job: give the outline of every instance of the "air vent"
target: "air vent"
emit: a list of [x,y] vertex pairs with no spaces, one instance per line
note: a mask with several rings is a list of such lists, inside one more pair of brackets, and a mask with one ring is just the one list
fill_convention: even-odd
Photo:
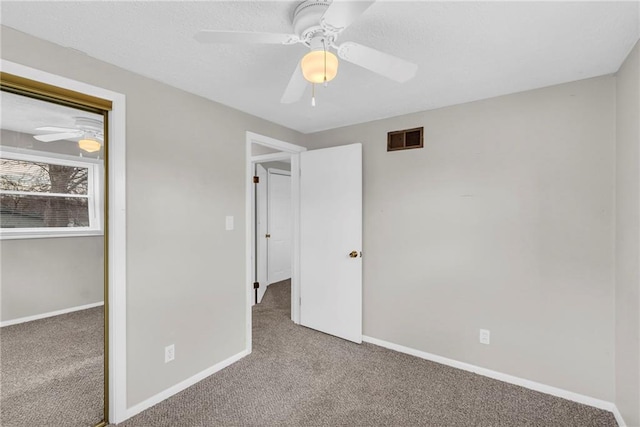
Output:
[[398,131],[388,132],[387,151],[393,151],[417,148],[422,148],[424,139],[423,136],[423,127]]

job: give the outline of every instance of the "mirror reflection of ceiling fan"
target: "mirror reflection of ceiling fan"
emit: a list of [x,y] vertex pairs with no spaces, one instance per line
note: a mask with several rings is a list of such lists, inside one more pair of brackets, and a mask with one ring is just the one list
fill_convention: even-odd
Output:
[[[307,82],[314,84],[326,84],[337,76],[338,58],[347,61],[400,83],[408,81],[416,75],[417,65],[402,59],[375,49],[352,42],[336,43],[339,34],[369,8],[376,1],[314,0],[307,0],[300,3],[296,8],[293,15],[293,33],[289,34],[206,30],[196,33],[195,39],[204,43],[246,43],[291,45],[299,43],[306,46],[311,50],[299,62],[281,99],[281,103],[294,103],[301,98],[306,88]],[[315,105],[315,93],[313,92],[311,105]],[[336,50],[337,56],[331,50]]]
[[80,138],[77,145],[83,150],[89,152],[94,152],[101,149],[104,140],[103,125],[102,121],[96,119],[84,117],[75,117],[75,127],[71,128],[50,126],[36,128],[37,131],[55,132],[54,133],[38,135],[34,135],[35,139],[42,142],[50,142]]

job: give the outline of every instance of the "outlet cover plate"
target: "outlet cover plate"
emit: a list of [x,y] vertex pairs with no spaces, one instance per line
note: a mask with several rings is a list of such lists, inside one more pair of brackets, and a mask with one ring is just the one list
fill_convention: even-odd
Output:
[[480,343],[488,345],[490,344],[490,331],[486,329],[480,329],[479,338]]
[[167,363],[173,361],[175,358],[175,348],[174,344],[168,345],[170,346],[165,347],[165,363]]
[[225,230],[229,231],[234,230],[234,216],[226,216],[225,221]]

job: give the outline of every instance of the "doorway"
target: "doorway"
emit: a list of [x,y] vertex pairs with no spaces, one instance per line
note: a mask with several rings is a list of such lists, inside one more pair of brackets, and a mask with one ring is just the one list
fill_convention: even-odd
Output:
[[[264,272],[267,267],[263,265],[257,265],[258,260],[255,255],[256,236],[259,231],[255,227],[256,222],[255,211],[255,186],[253,178],[256,172],[256,164],[272,166],[272,169],[288,169],[288,171],[295,171],[299,169],[299,153],[306,151],[304,147],[271,138],[251,132],[247,132],[246,145],[247,184],[246,189],[246,219],[247,227],[246,232],[247,240],[246,269],[249,280],[247,290],[247,349],[251,350],[251,307],[256,300],[256,292],[259,296],[265,292],[259,288],[257,293],[254,287],[256,275],[256,270]],[[291,270],[291,319],[295,324],[299,323],[300,311],[298,302],[299,298],[299,280],[296,266],[299,250],[299,239],[294,232],[290,238]],[[291,217],[291,231],[298,228],[297,222],[299,217],[299,175],[294,173],[290,175]],[[265,252],[266,239],[262,239],[257,242],[262,244]],[[264,283],[268,282],[267,275],[263,273],[261,277]],[[264,181],[268,180],[268,175]]]
[[[299,171],[299,153],[306,151],[304,147],[250,132],[246,132],[246,222],[246,287],[246,349],[251,352],[252,344],[252,306],[256,299],[256,289],[254,289],[256,265],[255,248],[256,222],[254,206],[255,202],[254,183],[255,165],[259,163],[276,162],[288,162],[291,171]],[[290,178],[291,190],[291,223],[293,232],[290,243],[291,263],[291,319],[294,323],[299,324],[299,272],[297,268],[299,255],[299,237],[295,231],[299,226],[299,175],[293,173]]]
[[[302,147],[247,132],[246,147],[246,192],[247,282],[246,349],[251,353],[252,303],[256,266],[253,247],[256,230],[253,206],[254,164],[264,161],[291,159],[291,228],[293,236],[291,242],[291,319],[294,323],[358,343],[362,342],[362,144],[354,144],[308,151]],[[253,146],[266,150],[263,155],[253,151]],[[300,297],[304,290],[304,300]]]
[[[291,278],[292,264],[292,248],[291,182],[290,159],[264,162],[256,161],[253,165],[254,170],[252,202],[253,218],[252,228],[253,232],[253,245],[252,252],[254,261],[252,265],[255,296],[252,304],[257,304],[261,302],[268,286]],[[257,151],[254,144],[253,152]]]

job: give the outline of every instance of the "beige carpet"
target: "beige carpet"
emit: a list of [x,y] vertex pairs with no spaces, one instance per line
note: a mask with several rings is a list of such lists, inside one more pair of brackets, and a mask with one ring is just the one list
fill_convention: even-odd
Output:
[[103,307],[98,307],[72,313],[6,327],[0,328],[0,426],[5,427],[39,426],[64,427],[84,427],[93,426],[103,419]]
[[269,286],[262,303],[253,308],[253,352],[249,356],[122,424],[126,427],[195,426],[444,426],[617,426],[611,413],[396,352],[368,344],[358,345],[293,324],[290,320],[290,291],[288,281]]

